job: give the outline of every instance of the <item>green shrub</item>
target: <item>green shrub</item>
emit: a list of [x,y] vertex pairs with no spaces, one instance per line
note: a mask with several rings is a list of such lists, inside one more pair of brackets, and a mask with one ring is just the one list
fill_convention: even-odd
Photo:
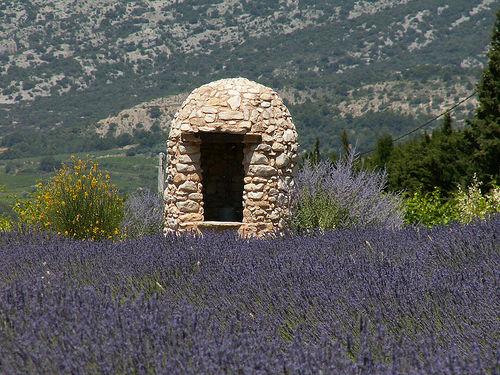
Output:
[[493,213],[500,212],[500,187],[494,186],[489,194],[483,195],[480,190],[481,183],[474,174],[472,184],[463,190],[459,185],[457,191],[450,200],[444,201],[438,188],[436,188],[433,192],[422,194],[419,190],[405,200],[405,222],[408,224],[419,224],[427,226],[431,226],[441,224],[447,224],[454,221],[459,221],[464,224],[468,223],[476,219],[484,219]]
[[440,224],[446,224],[450,222],[458,220],[458,211],[455,199],[444,202],[439,189],[437,188],[432,192],[428,192],[424,194],[419,191],[408,197],[405,202],[405,222],[408,224],[420,224],[428,227]]
[[14,208],[20,215],[23,221],[29,224],[39,225],[41,228],[79,239],[101,240],[107,238],[114,238],[120,235],[120,225],[123,215],[123,199],[119,196],[117,188],[110,183],[110,178],[108,174],[104,174],[98,170],[98,163],[88,160],[76,160],[73,155],[71,165],[63,164],[62,168],[57,171],[56,175],[46,183],[39,183],[33,199],[23,202],[17,202]]
[[482,182],[478,180],[476,174],[473,175],[473,181],[467,190],[463,190],[459,185],[458,192],[456,197],[458,210],[460,216],[459,218],[462,223],[467,223],[477,218],[484,219],[493,213],[500,212],[500,187],[494,185],[489,194],[482,195],[480,188]]

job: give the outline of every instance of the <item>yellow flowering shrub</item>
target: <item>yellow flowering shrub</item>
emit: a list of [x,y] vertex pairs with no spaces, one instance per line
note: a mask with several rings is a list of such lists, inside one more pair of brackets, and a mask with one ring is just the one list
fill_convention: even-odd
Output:
[[123,200],[120,196],[115,185],[111,184],[109,174],[104,174],[98,170],[98,163],[88,159],[88,154],[86,160],[76,159],[73,155],[70,165],[63,164],[62,168],[58,170],[55,176],[46,183],[39,183],[32,199],[19,205],[16,209],[24,222],[38,225],[42,228],[78,239],[85,239],[98,240],[118,237],[120,233],[120,225],[123,214]]

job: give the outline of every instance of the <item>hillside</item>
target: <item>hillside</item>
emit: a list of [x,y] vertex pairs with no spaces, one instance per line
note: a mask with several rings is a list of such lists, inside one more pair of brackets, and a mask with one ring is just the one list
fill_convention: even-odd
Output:
[[[472,91],[485,61],[495,10],[500,7],[500,2],[493,0],[455,0],[445,5],[439,0],[304,1],[292,0],[283,1],[259,0],[246,1],[220,0],[205,1],[139,0],[118,3],[111,0],[21,0],[0,3],[0,114],[0,136],[3,142],[10,133],[9,141],[0,144],[2,151],[17,145],[21,155],[29,155],[25,137],[12,135],[40,132],[58,144],[68,143],[68,137],[57,134],[71,134],[75,137],[108,132],[108,126],[95,126],[100,121],[128,109],[129,117],[139,113],[134,121],[121,121],[126,112],[100,124],[117,124],[114,130],[132,128],[141,123],[145,130],[170,117],[179,98],[197,86],[222,77],[244,76],[275,88],[287,101],[306,149],[316,136],[321,136],[327,149],[333,149],[339,144],[338,135],[341,129],[349,129],[352,139],[358,139],[362,149],[370,146],[381,132],[399,133],[436,114]],[[459,121],[471,114],[475,102],[470,101],[455,114]],[[171,109],[148,110],[159,105],[154,100],[164,103]],[[134,106],[144,107],[146,114],[133,110]],[[319,107],[317,122],[310,120]],[[383,113],[382,119],[374,119],[373,113]],[[55,152],[47,149],[37,152],[47,154]]]

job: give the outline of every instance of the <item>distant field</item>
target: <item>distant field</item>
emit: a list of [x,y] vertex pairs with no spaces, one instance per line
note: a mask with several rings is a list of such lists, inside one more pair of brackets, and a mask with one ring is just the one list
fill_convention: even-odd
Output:
[[[149,189],[156,192],[157,186],[157,158],[147,155],[140,154],[133,156],[126,156],[121,149],[115,149],[92,153],[90,158],[98,162],[101,169],[106,171],[111,175],[111,180],[118,188],[122,194],[129,194],[139,189]],[[40,162],[42,158],[25,158],[21,159],[4,160],[0,161],[0,185],[6,188],[6,191],[0,191],[0,215],[8,209],[9,203],[7,195],[14,194],[21,198],[29,198],[30,192],[34,191],[36,185],[39,181],[48,179],[54,175],[54,172],[47,172],[40,170]],[[67,162],[71,160],[71,154],[52,155],[56,161]],[[76,158],[86,159],[86,153],[75,154]]]

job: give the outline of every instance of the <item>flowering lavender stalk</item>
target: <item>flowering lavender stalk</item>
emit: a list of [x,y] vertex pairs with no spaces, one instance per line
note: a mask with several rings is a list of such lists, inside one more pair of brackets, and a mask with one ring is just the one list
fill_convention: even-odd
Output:
[[458,223],[430,228],[410,226],[397,231],[374,227],[345,229],[302,235],[242,239],[231,233],[209,233],[199,236],[158,234],[125,241],[75,241],[67,237],[31,229],[0,232],[0,374],[312,374],[497,374],[500,355],[498,335],[500,238],[500,214],[465,225]]
[[131,196],[125,203],[124,218],[122,222],[122,227],[127,237],[135,238],[143,235],[156,234],[161,232],[163,221],[163,201],[161,197],[148,190],[143,192],[137,193]]
[[355,152],[351,151],[343,158],[334,163],[322,161],[314,167],[307,161],[296,177],[293,184],[286,185],[288,190],[289,224],[291,228],[300,230],[304,229],[308,230],[316,228],[327,229],[347,228],[355,226],[378,226],[388,228],[400,228],[403,223],[403,212],[402,199],[399,194],[383,192],[387,181],[386,171],[372,171],[361,169],[357,170],[355,166],[357,159]]

